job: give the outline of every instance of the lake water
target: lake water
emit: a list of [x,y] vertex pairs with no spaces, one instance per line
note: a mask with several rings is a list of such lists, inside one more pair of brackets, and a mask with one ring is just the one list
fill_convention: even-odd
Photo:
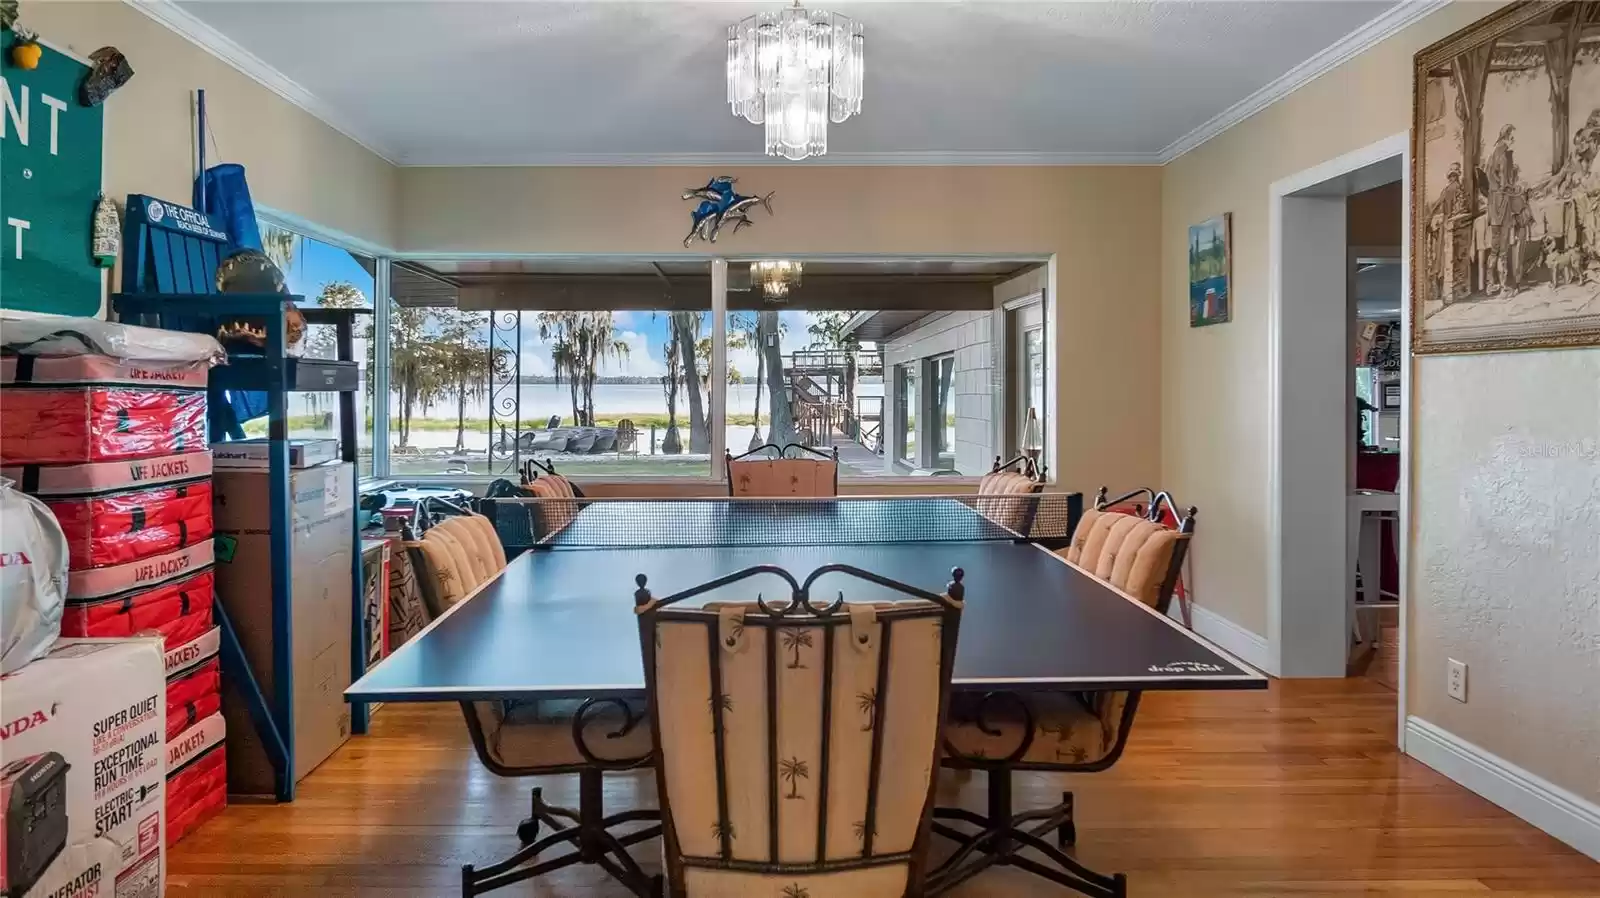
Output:
[[[657,384],[597,384],[594,390],[595,415],[605,418],[633,415],[666,415],[667,405],[661,386]],[[565,425],[573,424],[570,388],[565,384],[522,384],[519,389],[520,405],[518,415],[524,421],[542,421],[553,415],[561,415]],[[747,415],[754,411],[756,384],[732,384],[727,386],[729,414]],[[426,408],[413,410],[415,418],[455,421],[458,413],[456,403],[451,399]],[[465,416],[469,419],[485,419],[489,417],[488,398],[468,398]],[[857,386],[859,396],[883,396],[882,383],[862,383]],[[687,399],[680,390],[678,401],[678,414],[686,424],[688,415]],[[763,387],[761,399],[763,417],[769,413],[768,391]],[[391,415],[398,416],[400,409],[398,398],[391,396]]]

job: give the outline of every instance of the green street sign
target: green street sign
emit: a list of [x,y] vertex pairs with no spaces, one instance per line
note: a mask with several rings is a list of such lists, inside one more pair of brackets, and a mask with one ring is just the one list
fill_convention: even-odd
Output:
[[37,69],[23,71],[11,63],[10,50],[16,39],[9,29],[0,31],[0,166],[0,308],[94,316],[100,307],[102,278],[91,251],[93,212],[101,188],[103,108],[81,105],[77,89],[90,67],[46,46]]

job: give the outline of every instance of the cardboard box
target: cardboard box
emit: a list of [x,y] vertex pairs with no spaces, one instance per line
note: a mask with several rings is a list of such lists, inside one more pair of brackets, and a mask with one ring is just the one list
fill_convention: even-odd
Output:
[[[293,471],[290,477],[290,578],[295,780],[304,778],[347,740],[350,730],[350,710],[341,693],[351,682],[355,494],[353,465],[340,463]],[[269,476],[263,471],[232,470],[215,473],[215,532],[236,541],[229,561],[219,561],[216,570],[218,597],[233,623],[259,685],[270,702],[275,682],[272,645]],[[262,795],[275,792],[274,772],[237,688],[225,683],[223,706],[230,734],[226,743],[230,788],[236,793]]]
[[0,847],[0,894],[26,896],[160,898],[164,882],[165,770],[165,681],[161,640],[152,638],[107,640],[60,640],[49,654],[0,680],[0,728],[8,785]]
[[[267,469],[270,463],[269,456],[270,441],[262,438],[213,443],[211,447],[215,468],[232,468]],[[337,440],[330,439],[290,440],[288,447],[288,463],[291,468],[304,468],[319,465],[339,458],[339,445]]]

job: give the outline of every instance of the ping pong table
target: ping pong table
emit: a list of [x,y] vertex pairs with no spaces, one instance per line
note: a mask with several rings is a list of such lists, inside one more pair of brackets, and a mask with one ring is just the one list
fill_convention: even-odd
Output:
[[[1267,678],[1146,605],[1110,587],[1014,529],[1014,517],[974,496],[796,500],[528,500],[495,508],[498,528],[510,507],[535,534],[534,548],[511,560],[498,576],[452,607],[345,691],[348,700],[372,702],[460,702],[538,699],[644,699],[645,687],[633,598],[635,576],[643,574],[657,596],[674,593],[756,565],[777,564],[800,578],[826,564],[846,564],[935,593],[943,591],[954,567],[964,569],[965,601],[954,668],[952,690],[993,693],[1262,689]],[[894,601],[905,596],[843,575],[823,574],[812,588],[825,597],[843,593],[849,601]],[[755,578],[729,590],[712,590],[695,602],[750,601]],[[781,595],[782,581],[773,576],[768,599]]]

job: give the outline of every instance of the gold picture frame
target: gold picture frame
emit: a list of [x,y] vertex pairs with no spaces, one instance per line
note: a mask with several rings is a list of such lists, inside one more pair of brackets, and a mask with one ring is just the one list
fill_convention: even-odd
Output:
[[1600,345],[1600,3],[1525,1],[1504,8],[1417,53],[1414,59],[1412,151],[1412,351],[1419,354],[1477,352]]

